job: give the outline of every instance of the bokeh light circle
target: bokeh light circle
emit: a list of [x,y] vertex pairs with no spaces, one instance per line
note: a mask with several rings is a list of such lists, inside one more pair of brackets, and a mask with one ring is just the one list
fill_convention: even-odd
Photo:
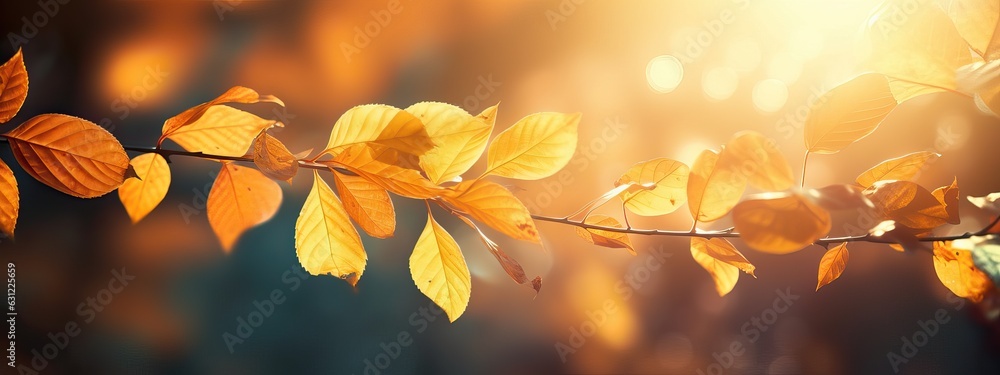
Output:
[[679,85],[683,78],[684,72],[682,64],[676,57],[669,55],[661,55],[651,59],[646,68],[646,76],[649,86],[655,91],[662,93],[669,93],[676,89]]

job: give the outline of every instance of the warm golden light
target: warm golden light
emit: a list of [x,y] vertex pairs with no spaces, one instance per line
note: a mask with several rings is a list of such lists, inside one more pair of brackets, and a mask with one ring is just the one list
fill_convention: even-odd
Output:
[[661,93],[670,93],[678,87],[684,75],[684,69],[681,63],[676,57],[668,55],[662,55],[654,58],[647,64],[646,75],[649,86],[654,90]]

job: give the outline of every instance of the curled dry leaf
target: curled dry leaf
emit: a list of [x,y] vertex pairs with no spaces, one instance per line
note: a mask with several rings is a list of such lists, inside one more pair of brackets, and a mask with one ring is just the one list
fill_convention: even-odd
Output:
[[327,145],[322,154],[337,155],[347,147],[354,145],[371,143],[397,150],[409,154],[419,156],[432,149],[436,146],[421,120],[406,111],[387,105],[362,105],[351,108],[340,117],[334,125]]
[[746,273],[756,278],[755,273],[755,266],[748,261],[727,239],[721,238],[713,238],[709,239],[697,237],[693,237],[691,243],[692,250],[696,250],[706,254],[717,260],[733,266]]
[[686,190],[690,170],[688,166],[680,162],[665,158],[658,158],[635,164],[615,182],[615,186],[620,186],[632,183],[640,185],[652,185],[652,187],[633,191],[625,191],[621,196],[623,203],[628,210],[639,215],[648,216],[657,216],[671,213],[687,202]]
[[494,124],[496,105],[485,110],[486,115],[473,116],[457,106],[435,102],[421,102],[409,107],[405,110],[422,121],[430,138],[438,147],[431,149],[419,157],[419,165],[432,183],[439,184],[452,180],[464,173],[477,161],[486,148]]
[[235,157],[245,155],[257,136],[264,130],[276,124],[275,121],[262,118],[248,112],[228,106],[221,105],[207,108],[202,116],[196,120],[170,133],[167,137],[188,151]]
[[540,239],[531,215],[525,206],[508,190],[499,184],[484,179],[463,181],[454,187],[454,191],[444,197],[445,201],[459,210],[465,212],[473,218],[500,232],[513,238],[540,244]]
[[7,62],[0,66],[0,123],[4,123],[8,121],[18,113],[26,98],[28,89],[28,75],[23,60],[22,52],[19,47],[17,51]]
[[362,177],[347,175],[334,171],[335,184],[348,214],[366,233],[376,238],[388,238],[394,235],[396,222],[393,204],[386,190],[378,185]]
[[[627,234],[623,233],[596,229],[586,229],[576,226],[575,231],[578,236],[595,245],[612,248],[623,248],[629,251],[633,255],[637,254]],[[588,217],[585,222],[586,224],[618,228],[623,227],[617,219],[604,215],[596,214]]]
[[30,174],[39,181],[66,194],[83,198],[91,198],[101,196],[119,187],[125,179],[125,173],[129,166],[129,159],[120,143],[107,131],[94,123],[75,117],[57,114],[44,114],[32,118],[6,134],[18,163]]
[[879,181],[865,191],[866,195],[875,205],[882,218],[894,220],[897,224],[920,231],[933,229],[948,222],[949,216],[945,207],[926,189],[915,183],[907,181]]
[[820,261],[818,275],[817,291],[822,287],[832,282],[840,277],[843,273],[849,260],[849,253],[847,247],[847,243],[842,243],[826,251]]
[[285,146],[282,142],[270,135],[265,131],[260,132],[253,144],[253,157],[254,163],[261,172],[270,178],[291,183],[292,178],[297,174],[298,168],[298,163],[297,159]]
[[739,278],[739,268],[710,256],[709,254],[696,248],[696,243],[703,243],[708,241],[702,238],[693,237],[691,249],[692,256],[696,262],[704,268],[712,277],[717,291],[720,296],[724,296],[730,292],[735,286]]
[[146,153],[133,158],[130,163],[136,174],[136,178],[127,178],[118,190],[119,197],[133,223],[137,223],[156,207],[166,196],[171,180],[171,176],[168,163],[161,155],[154,153]]
[[951,185],[940,187],[931,192],[932,194],[939,203],[944,209],[947,216],[947,223],[955,225],[960,223],[959,202],[959,198],[960,194],[956,176]]
[[282,200],[282,192],[280,187],[273,181],[254,169],[236,165],[230,162],[223,162],[221,169],[209,193],[206,206],[208,219],[224,250],[229,253],[240,236],[247,230],[269,220],[277,211]]
[[734,135],[732,139],[728,142],[721,156],[734,159],[719,162],[722,164],[738,166],[740,171],[745,174],[750,185],[762,190],[773,191],[785,190],[791,187],[794,182],[793,172],[783,153],[778,149],[774,141],[755,131],[743,131]]
[[974,302],[980,302],[983,298],[994,286],[989,277],[976,267],[972,258],[971,248],[957,248],[954,242],[934,242],[934,253],[933,260],[936,273],[942,283],[957,296],[969,299]]
[[0,232],[8,237],[13,238],[16,224],[19,212],[19,193],[17,183],[12,171],[7,164],[0,160]]
[[747,185],[747,177],[736,165],[726,164],[736,159],[729,157],[723,157],[711,150],[705,150],[698,157],[692,165],[687,186],[688,208],[696,222],[707,222],[716,220],[726,215],[739,201]]
[[920,151],[884,161],[860,174],[856,179],[857,184],[864,188],[868,188],[878,181],[887,180],[911,180],[928,164],[932,163],[938,159],[941,155],[934,152],[924,151]]
[[452,323],[463,314],[469,302],[471,293],[471,276],[467,265],[459,246],[450,234],[435,221],[428,210],[428,218],[426,226],[417,241],[409,260],[409,266],[412,278],[419,290],[444,310]]
[[801,195],[788,193],[767,193],[748,198],[733,208],[733,220],[736,229],[745,243],[752,248],[759,251],[776,254],[785,254],[799,250],[828,234],[831,228],[830,214],[824,209],[814,204]]
[[[225,103],[240,103],[249,104],[261,102],[268,102],[277,104],[283,107],[284,103],[277,98],[269,95],[260,95],[255,91],[246,87],[236,86],[231,88],[221,95],[214,99],[191,108],[165,121],[162,130],[162,134],[156,145],[159,145],[166,139],[182,128],[190,125],[198,121],[209,109]],[[251,138],[258,133],[254,132],[250,137]],[[213,124],[207,124],[207,126],[213,126]],[[243,152],[248,148],[244,147]]]
[[436,197],[444,193],[444,189],[434,184],[422,176],[417,170],[400,167],[386,161],[396,161],[392,158],[394,151],[383,147],[376,149],[363,144],[357,144],[347,148],[327,164],[334,166],[341,166],[387,190],[401,196],[416,199],[428,199]]
[[894,109],[897,103],[890,89],[888,81],[882,74],[862,74],[848,82],[836,87],[825,94],[812,106],[804,126],[806,150],[811,153],[830,154],[836,153],[873,132],[884,118]]
[[350,221],[348,214],[339,200],[327,183],[320,176],[317,170],[313,172],[313,185],[299,214],[295,227],[295,247],[300,264],[312,275],[330,274],[345,280],[354,286],[363,274],[368,259],[359,235]]
[[463,215],[459,215],[458,217],[477,232],[481,241],[484,245],[496,259],[507,274],[517,283],[522,285],[531,282],[530,286],[535,290],[536,294],[539,292],[542,284],[541,277],[537,276],[533,280],[529,280],[520,264],[516,260],[505,253],[495,242],[488,238],[476,224],[470,219]]
[[572,158],[576,150],[580,117],[580,113],[570,114],[547,112],[528,115],[496,136],[489,146],[487,153],[487,172],[483,175],[493,175],[524,180],[535,180],[551,176],[564,167]]

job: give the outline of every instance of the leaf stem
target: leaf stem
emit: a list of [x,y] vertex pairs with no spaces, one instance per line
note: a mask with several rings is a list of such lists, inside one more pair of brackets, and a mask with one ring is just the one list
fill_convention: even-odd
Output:
[[802,168],[800,184],[800,188],[804,188],[805,183],[806,175],[808,160],[810,154],[811,153],[807,150],[804,155]]

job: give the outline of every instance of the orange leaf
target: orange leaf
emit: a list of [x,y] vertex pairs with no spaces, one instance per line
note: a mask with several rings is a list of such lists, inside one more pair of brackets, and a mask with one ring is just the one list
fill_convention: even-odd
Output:
[[248,104],[260,102],[269,102],[284,106],[284,103],[275,97],[267,95],[261,96],[255,91],[246,87],[234,86],[218,97],[214,99],[191,108],[165,121],[162,130],[162,134],[157,144],[161,144],[163,140],[167,138],[181,128],[189,125],[197,121],[206,113],[208,109],[214,106],[226,103],[244,103]]
[[[739,268],[710,256],[709,254],[696,248],[696,243],[700,243],[708,241],[702,238],[692,237],[691,253],[695,261],[705,269],[712,277],[719,295],[724,296],[730,292],[735,286],[739,278]],[[700,248],[704,245],[698,245]]]
[[271,178],[291,183],[292,178],[297,174],[298,166],[298,162],[295,156],[286,148],[284,144],[277,139],[269,135],[266,131],[261,131],[254,142],[253,151],[253,159],[255,164],[262,173]]
[[897,104],[885,76],[878,74],[863,74],[833,89],[821,97],[811,109],[804,126],[805,144],[808,152],[827,154],[837,153],[848,146],[872,133]]
[[248,112],[226,106],[214,106],[207,109],[200,118],[171,133],[167,137],[181,146],[188,151],[235,157],[245,155],[258,134],[275,124],[275,121],[262,118]]
[[819,265],[817,291],[822,287],[830,283],[840,277],[844,271],[849,258],[849,254],[846,242],[829,249],[823,256]]
[[831,215],[824,209],[814,204],[801,195],[788,193],[768,193],[746,199],[733,209],[733,218],[734,226],[746,244],[755,250],[776,254],[784,254],[800,250],[826,235],[831,229]]
[[136,178],[128,178],[118,190],[119,197],[133,223],[137,223],[156,207],[166,196],[171,180],[171,176],[168,163],[161,155],[154,153],[147,153],[135,157],[129,162],[137,174]]
[[[687,185],[688,206],[693,218],[698,222],[707,222],[716,220],[726,215],[739,201],[747,185],[747,175],[740,171],[739,166],[726,163],[735,159],[731,157],[722,157],[717,153],[711,150],[705,150],[700,154],[691,167]],[[723,154],[727,153],[724,149]]]
[[229,162],[223,162],[222,167],[209,193],[207,204],[207,215],[212,228],[218,237],[223,248],[226,252],[230,251],[237,240],[246,230],[265,222],[275,215],[282,200],[282,192],[280,187],[273,181],[255,169],[239,166]]
[[777,147],[774,141],[755,131],[740,131],[726,145],[722,157],[732,157],[733,161],[722,161],[721,164],[739,166],[739,170],[746,174],[748,183],[752,186],[764,190],[772,191],[785,190],[792,186],[794,182],[793,173],[791,168],[785,157]]
[[974,302],[980,302],[993,286],[992,282],[987,275],[974,266],[971,249],[963,249],[955,247],[955,242],[934,242],[934,268],[941,282],[957,296],[969,299]]
[[941,155],[937,153],[926,151],[920,151],[884,161],[860,174],[855,180],[861,187],[866,188],[878,181],[885,180],[910,180],[918,174],[923,169],[926,164],[935,162]]
[[378,185],[362,177],[346,175],[334,171],[335,184],[348,214],[366,232],[370,235],[377,238],[388,238],[393,236],[396,224],[394,207],[386,190]]
[[467,217],[463,215],[459,215],[458,217],[477,232],[482,242],[496,259],[507,274],[518,284],[525,284],[531,281],[531,286],[536,292],[539,292],[542,284],[540,275],[533,280],[529,280],[520,264],[513,258],[508,255],[493,241],[486,236],[478,226]]
[[7,164],[0,160],[0,231],[8,237],[13,238],[19,211],[19,193],[17,183],[12,171]]
[[956,176],[951,185],[937,188],[931,193],[944,208],[947,215],[947,222],[954,225],[960,223],[959,204],[959,190]]
[[57,114],[43,114],[30,119],[13,130],[6,134],[18,163],[30,174],[41,182],[64,193],[81,198],[91,198],[104,195],[117,188],[123,183],[129,164],[129,159],[120,143],[107,131],[94,123],[75,117]]
[[692,237],[691,245],[692,250],[696,250],[706,254],[717,260],[736,267],[742,271],[756,278],[755,273],[755,266],[748,261],[729,241],[723,238],[713,238],[709,239],[698,237]]
[[[591,243],[604,247],[615,248],[624,248],[634,255],[636,255],[634,248],[627,234],[623,233],[596,229],[585,229],[577,226],[575,229],[577,235]],[[587,224],[619,228],[623,228],[619,221],[611,217],[604,215],[596,214],[588,217],[585,222]]]
[[394,151],[383,147],[376,149],[364,144],[357,144],[346,148],[330,162],[322,162],[332,166],[341,166],[362,177],[398,195],[415,199],[430,199],[444,193],[444,189],[435,185],[420,174],[417,170],[409,169],[385,162]]
[[483,223],[513,238],[537,243],[541,243],[537,230],[528,210],[511,192],[499,184],[484,179],[465,181],[455,186],[453,193],[444,197],[445,201]]
[[944,206],[935,198],[933,194],[915,183],[907,181],[879,181],[865,191],[869,199],[873,202],[883,218],[893,220],[906,227],[918,230],[929,230],[945,224],[949,220],[949,216]]
[[0,66],[0,123],[5,123],[15,116],[25,101],[28,89],[28,75],[23,60],[22,52],[19,47],[18,50],[7,62]]

